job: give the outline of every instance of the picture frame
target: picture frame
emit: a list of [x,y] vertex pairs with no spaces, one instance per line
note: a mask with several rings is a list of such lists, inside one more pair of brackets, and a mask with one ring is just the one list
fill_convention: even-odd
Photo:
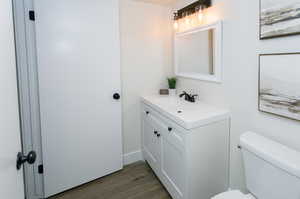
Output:
[[300,2],[296,0],[260,0],[259,21],[259,37],[261,40],[296,35],[300,34]]
[[299,76],[300,72],[300,52],[296,52],[294,53],[284,53],[262,54],[259,55],[259,71],[258,94],[258,109],[259,111],[271,114],[290,119],[300,121],[300,80]]

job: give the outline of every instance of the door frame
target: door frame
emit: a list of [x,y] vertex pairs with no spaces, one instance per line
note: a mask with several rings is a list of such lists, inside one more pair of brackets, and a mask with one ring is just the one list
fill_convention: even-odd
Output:
[[34,10],[33,0],[12,0],[13,8],[14,25],[15,35],[16,59],[18,89],[20,122],[22,149],[25,154],[33,150],[37,153],[37,159],[34,165],[24,164],[24,175],[25,197],[28,199],[35,199],[44,198],[44,188],[43,175],[41,170],[42,168],[42,153],[40,127],[39,93],[37,70],[37,57],[36,52],[35,29],[34,21],[29,21],[29,10]]

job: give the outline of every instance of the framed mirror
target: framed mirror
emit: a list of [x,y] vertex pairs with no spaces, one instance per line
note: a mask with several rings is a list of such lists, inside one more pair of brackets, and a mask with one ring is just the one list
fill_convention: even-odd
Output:
[[218,20],[218,22],[204,26],[199,27],[188,31],[176,33],[175,36],[174,46],[175,50],[174,55],[175,68],[175,72],[176,76],[189,78],[207,81],[218,82],[220,83],[222,80],[222,22]]

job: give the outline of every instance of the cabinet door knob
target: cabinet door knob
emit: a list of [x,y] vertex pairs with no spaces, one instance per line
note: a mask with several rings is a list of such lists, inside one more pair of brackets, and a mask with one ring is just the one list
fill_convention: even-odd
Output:
[[149,111],[146,111],[147,116],[149,113]]
[[172,130],[172,128],[170,127],[168,127],[168,131],[171,132]]
[[157,135],[159,133],[156,131],[154,131],[154,134]]
[[161,135],[162,134],[157,134],[158,139]]
[[119,100],[121,96],[120,95],[119,93],[114,93],[113,95],[113,99],[118,100]]

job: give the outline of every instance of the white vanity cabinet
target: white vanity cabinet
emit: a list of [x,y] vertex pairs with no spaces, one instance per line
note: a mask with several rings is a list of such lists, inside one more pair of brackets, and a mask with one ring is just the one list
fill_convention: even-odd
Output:
[[[229,176],[229,113],[225,110],[213,113],[208,113],[207,105],[187,103],[175,98],[174,99],[163,97],[156,96],[152,97],[142,97],[142,118],[143,156],[167,190],[174,199],[209,199],[218,193],[228,190]],[[199,109],[207,112],[208,117],[203,117],[203,113],[198,115],[202,121],[193,120],[192,117]]]
[[185,189],[184,185],[185,179],[184,180],[185,172],[185,157],[184,136],[182,135],[174,129],[169,129],[169,128],[150,108],[144,106],[143,121],[143,154],[145,159],[149,164],[154,171],[160,178],[164,185],[170,190],[178,197],[175,198],[183,198]]

